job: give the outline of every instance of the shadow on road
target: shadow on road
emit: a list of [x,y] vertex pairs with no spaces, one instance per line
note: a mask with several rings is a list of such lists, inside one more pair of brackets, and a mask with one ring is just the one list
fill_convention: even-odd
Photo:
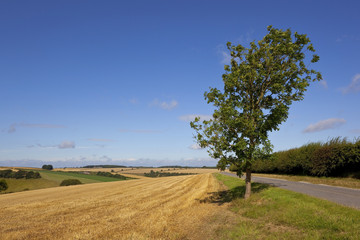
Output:
[[[213,192],[209,193],[208,196],[203,199],[196,199],[201,203],[214,203],[220,205],[231,201],[237,198],[244,198],[245,192],[245,186],[239,186],[232,189],[223,191]],[[252,193],[255,193],[260,192],[270,187],[271,186],[267,184],[257,183],[252,183]]]

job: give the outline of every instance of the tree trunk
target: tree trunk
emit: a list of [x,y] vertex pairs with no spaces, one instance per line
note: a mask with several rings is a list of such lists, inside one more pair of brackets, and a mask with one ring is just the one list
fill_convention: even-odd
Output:
[[245,197],[243,198],[248,199],[250,197],[251,193],[251,170],[252,169],[248,168],[246,170],[246,177],[245,181],[246,185]]

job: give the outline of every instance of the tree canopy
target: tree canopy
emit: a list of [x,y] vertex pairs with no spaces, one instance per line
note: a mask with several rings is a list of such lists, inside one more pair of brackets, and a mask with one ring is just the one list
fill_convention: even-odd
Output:
[[212,119],[200,122],[200,117],[190,123],[197,133],[195,138],[201,147],[207,148],[211,157],[219,160],[217,167],[223,170],[230,164],[237,166],[237,173],[240,177],[243,171],[246,171],[246,191],[245,198],[250,197],[251,187],[251,164],[254,159],[266,157],[272,151],[272,146],[268,138],[268,133],[279,129],[280,124],[288,118],[289,108],[293,101],[301,101],[310,82],[322,79],[321,73],[307,67],[320,59],[318,55],[312,54],[311,59],[306,58],[306,52],[316,52],[309,38],[304,34],[292,33],[290,29],[284,30],[274,28],[269,25],[267,35],[258,42],[252,41],[249,48],[240,45],[232,45],[229,41],[227,45],[231,58],[230,65],[224,65],[225,72],[222,76],[224,87],[222,92],[216,88],[212,88],[204,94],[208,104],[212,103],[215,108]]

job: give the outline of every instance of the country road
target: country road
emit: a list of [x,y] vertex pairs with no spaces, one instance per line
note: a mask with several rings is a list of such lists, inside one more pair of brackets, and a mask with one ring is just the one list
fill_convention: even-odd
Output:
[[[305,182],[295,182],[282,179],[278,179],[262,177],[258,177],[252,176],[252,181],[255,182],[269,184],[281,188],[305,194],[315,197],[327,200],[343,205],[355,208],[360,209],[360,189],[355,189],[318,184],[314,184]],[[232,173],[224,172],[220,173],[229,176],[237,177],[237,175]]]

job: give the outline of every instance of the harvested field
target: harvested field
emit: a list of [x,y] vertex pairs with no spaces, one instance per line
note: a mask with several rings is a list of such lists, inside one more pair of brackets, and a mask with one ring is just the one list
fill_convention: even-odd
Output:
[[182,176],[150,179],[150,178],[127,181],[102,183],[45,189],[2,195],[0,197],[1,214],[0,223],[0,231],[1,239],[210,239],[217,226],[208,222],[222,211],[224,206],[220,206],[214,203],[202,203],[212,192],[218,192],[222,187],[218,181],[210,174],[202,174],[193,176]]

